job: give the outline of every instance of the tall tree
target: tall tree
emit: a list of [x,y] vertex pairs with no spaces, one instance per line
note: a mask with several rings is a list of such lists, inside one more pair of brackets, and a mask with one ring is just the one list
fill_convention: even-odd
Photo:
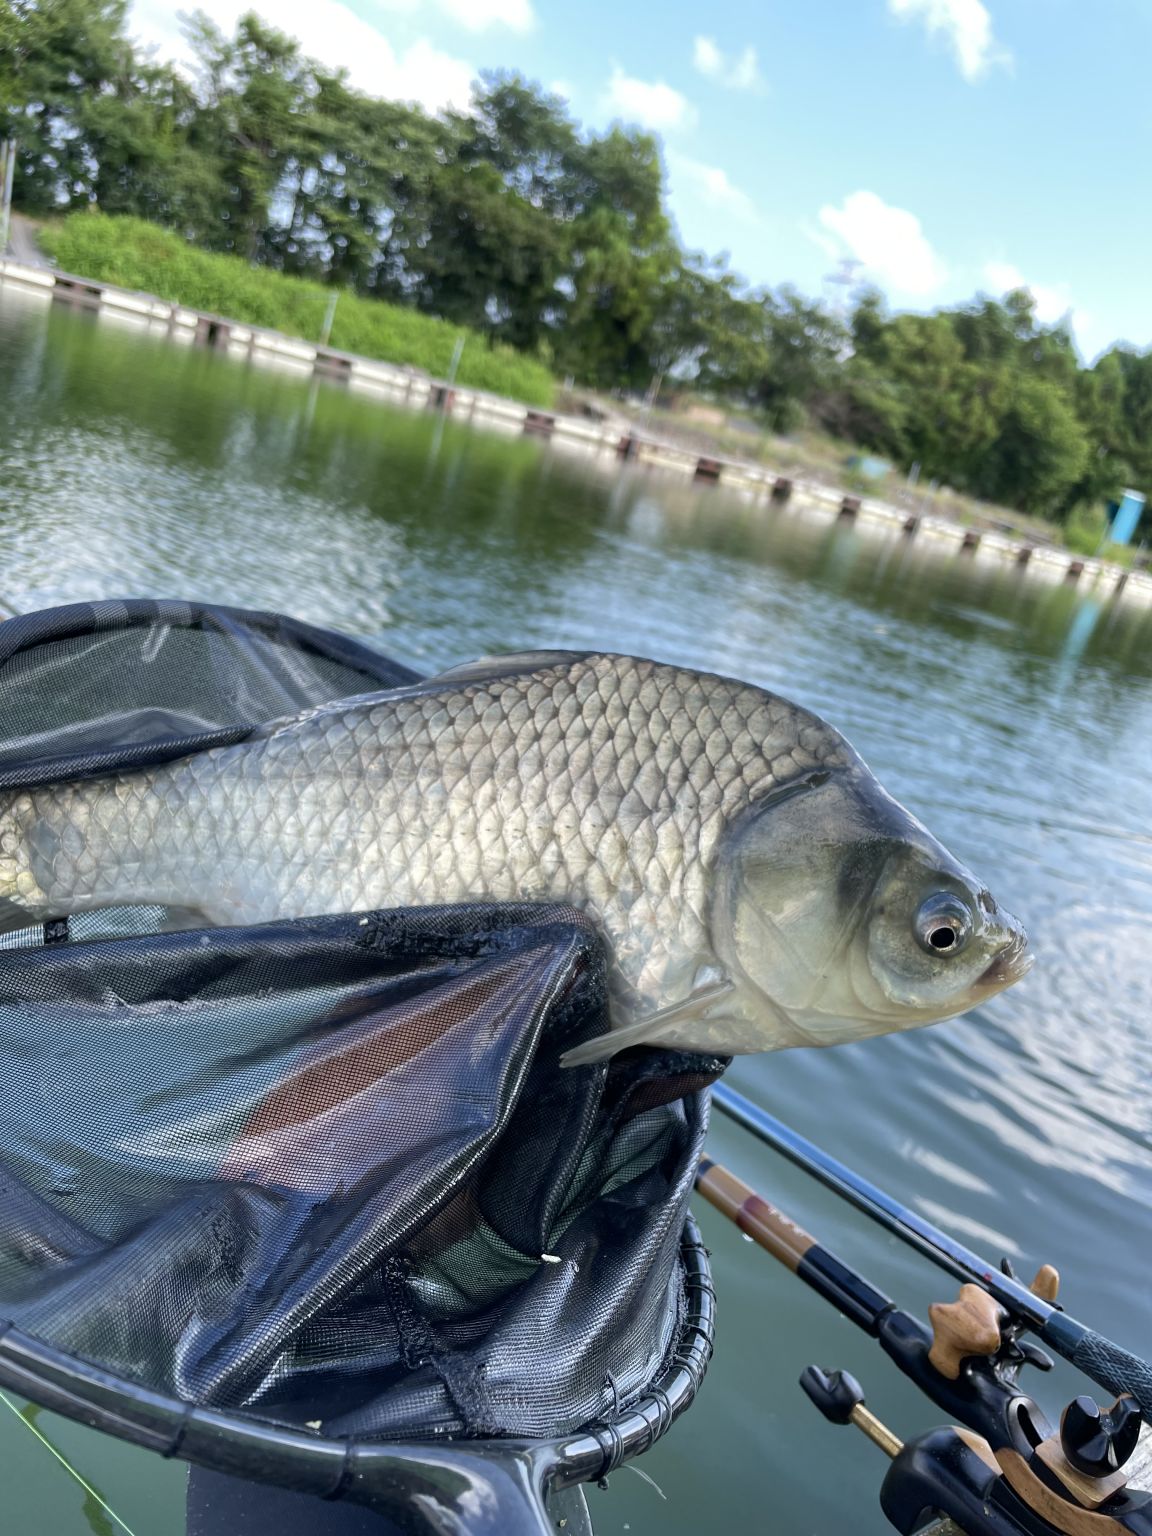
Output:
[[200,105],[190,135],[194,149],[215,164],[218,187],[217,224],[208,237],[216,249],[231,250],[253,261],[263,254],[273,220],[273,203],[300,158],[315,89],[313,65],[303,57],[296,42],[249,11],[238,20],[235,38],[228,40],[203,12],[193,15],[189,30],[197,65]]
[[134,58],[124,33],[125,0],[0,0],[0,138],[15,138],[18,148],[13,194],[16,204],[33,213],[48,212],[90,195],[95,167],[86,136],[87,114],[106,92],[117,89],[131,69]]

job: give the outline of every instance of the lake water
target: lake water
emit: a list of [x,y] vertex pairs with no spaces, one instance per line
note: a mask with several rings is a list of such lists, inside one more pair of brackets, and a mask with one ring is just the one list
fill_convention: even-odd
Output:
[[[1148,1268],[1152,1255],[1152,613],[878,535],[519,438],[496,436],[435,415],[405,413],[332,385],[250,366],[0,289],[0,595],[23,608],[115,595],[164,594],[272,608],[376,638],[394,655],[427,670],[487,652],[543,646],[627,650],[739,676],[792,696],[838,724],[885,783],[1027,923],[1039,963],[1022,985],[960,1022],[850,1047],[737,1060],[732,1083],[968,1243],[1029,1273],[1043,1260],[1061,1267],[1068,1310],[1141,1353],[1152,1350]],[[873,1345],[705,1207],[701,1214],[720,1299],[717,1357],[696,1408],[641,1465],[662,1491],[625,1469],[590,1499],[598,1531],[679,1536],[722,1518],[730,1529],[873,1536],[888,1529],[875,1503],[884,1459],[853,1432],[829,1427],[795,1386],[806,1363],[850,1368],[864,1382],[870,1405],[904,1435],[940,1421]],[[950,1296],[953,1284],[720,1120],[713,1152],[909,1307]],[[183,1529],[183,1470],[43,1414],[36,1420],[140,1536],[174,1536]],[[114,1527],[0,1403],[6,1522],[69,1536]],[[1081,1386],[1062,1370],[1029,1386],[1053,1410]]]

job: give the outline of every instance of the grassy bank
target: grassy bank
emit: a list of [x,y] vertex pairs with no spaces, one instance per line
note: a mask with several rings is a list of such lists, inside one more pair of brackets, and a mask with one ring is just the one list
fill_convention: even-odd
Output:
[[[318,339],[332,288],[251,265],[236,257],[198,251],[175,234],[136,218],[115,218],[83,212],[40,228],[39,244],[58,267],[71,273],[142,291],[198,309],[313,341]],[[438,378],[446,375],[461,328],[402,307],[341,291],[330,338],[333,348],[422,369]],[[504,346],[491,346],[479,333],[464,331],[467,339],[456,376],[459,382],[536,405],[550,405],[555,391],[552,376],[540,362]]]

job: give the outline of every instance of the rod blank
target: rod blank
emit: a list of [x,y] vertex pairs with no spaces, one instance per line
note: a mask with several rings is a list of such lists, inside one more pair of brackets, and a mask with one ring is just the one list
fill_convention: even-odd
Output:
[[1129,1392],[1145,1412],[1152,1417],[1152,1366],[1050,1304],[914,1212],[724,1083],[715,1083],[710,1090],[717,1109],[784,1156],[950,1274],[964,1281],[975,1281],[1006,1308],[1025,1321],[1057,1353],[1110,1392]]

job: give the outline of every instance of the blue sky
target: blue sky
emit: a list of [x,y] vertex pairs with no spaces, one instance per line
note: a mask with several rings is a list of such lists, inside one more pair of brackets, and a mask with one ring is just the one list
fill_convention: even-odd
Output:
[[[733,0],[714,6],[695,0],[581,0],[362,0],[257,0],[255,7],[326,63],[343,65],[361,88],[435,105],[466,102],[469,81],[480,68],[512,67],[564,93],[579,120],[599,128],[617,118],[655,130],[663,140],[672,214],[687,245],[730,253],[735,268],[757,283],[793,282],[809,293],[834,292],[824,280],[846,256],[900,308],[924,309],[1022,283],[1032,288],[1045,320],[1071,312],[1078,342],[1089,359],[1118,337],[1142,346],[1152,342],[1152,208],[1147,193],[1152,117],[1148,80],[1152,49],[1152,4],[1141,0],[812,0]],[[164,54],[180,57],[178,6],[165,0],[135,0],[129,28]],[[227,28],[246,7],[242,0],[206,0],[202,7]]]

